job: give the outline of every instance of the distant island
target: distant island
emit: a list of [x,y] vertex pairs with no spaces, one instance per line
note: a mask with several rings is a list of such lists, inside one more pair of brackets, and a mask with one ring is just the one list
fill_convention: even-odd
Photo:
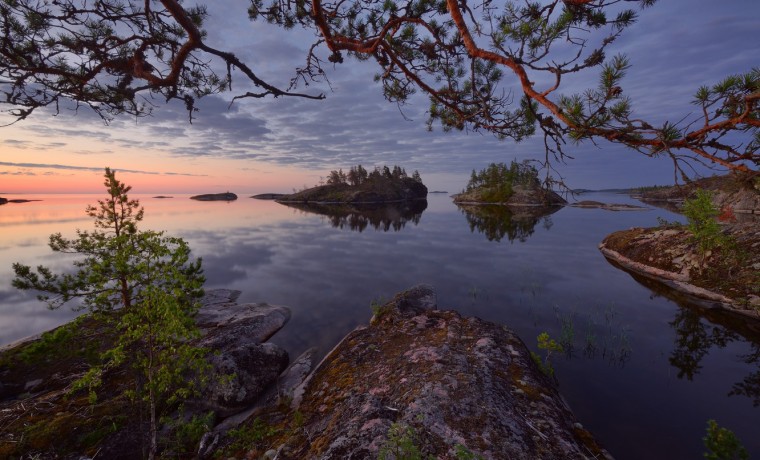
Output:
[[159,199],[166,199],[173,198],[173,196],[169,196],[159,195],[152,198]]
[[207,194],[198,195],[190,197],[191,199],[201,201],[233,201],[238,198],[236,194],[229,192],[225,192],[227,193]]
[[418,171],[414,171],[412,177],[407,176],[406,171],[399,166],[376,168],[371,172],[359,165],[345,173],[341,170],[331,171],[326,184],[310,188],[291,194],[283,195],[275,200],[284,203],[350,203],[354,204],[369,203],[397,203],[401,202],[426,199],[428,193],[427,188],[422,182]]
[[287,196],[286,194],[278,193],[262,193],[264,194],[259,194],[251,196],[251,198],[263,200],[276,200],[281,198]]
[[43,201],[41,200],[37,200],[17,199],[9,199],[1,197],[0,198],[0,205],[1,205],[9,203],[24,203],[36,201]]
[[480,172],[472,171],[471,177],[465,189],[461,193],[453,195],[454,202],[458,204],[495,204],[515,206],[561,206],[568,203],[556,193],[541,186],[536,168],[526,162],[520,163],[513,161],[509,167],[505,163],[491,164]]
[[431,194],[445,194],[449,192],[446,191],[431,191],[427,193]]

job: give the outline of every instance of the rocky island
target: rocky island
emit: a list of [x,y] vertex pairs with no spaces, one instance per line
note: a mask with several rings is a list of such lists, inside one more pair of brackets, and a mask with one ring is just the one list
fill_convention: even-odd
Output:
[[[266,341],[290,319],[289,309],[265,304],[236,304],[237,291],[208,291],[197,319],[203,333],[200,344],[210,350],[214,374],[232,377],[214,378],[201,397],[186,401],[179,421],[163,426],[163,455],[184,458],[375,459],[382,452],[405,450],[428,458],[540,459],[611,458],[572,414],[549,377],[544,375],[521,340],[506,327],[473,318],[464,318],[453,311],[439,311],[433,289],[423,285],[398,294],[394,299],[378,308],[369,326],[363,326],[350,333],[311,371],[312,350],[288,364],[288,356],[282,349]],[[72,335],[56,334],[57,339],[71,342],[38,356],[28,348],[44,338],[1,350],[0,369],[3,385],[0,389],[0,456],[7,458],[32,456],[69,459],[94,458],[124,459],[141,457],[146,423],[124,393],[126,384],[118,368],[108,371],[96,402],[89,401],[85,392],[72,391],[70,384],[80,373],[87,354],[105,338],[87,319],[79,325],[85,329]]]
[[689,303],[707,308],[723,309],[760,320],[760,206],[760,176],[731,174],[726,176],[708,178],[677,187],[658,187],[641,191],[637,196],[646,203],[663,206],[676,212],[684,213],[684,203],[690,200],[702,200],[698,210],[705,216],[691,215],[689,225],[663,221],[659,227],[637,228],[616,232],[606,237],[600,245],[600,250],[611,262],[633,274],[653,280],[687,298]]
[[206,194],[191,196],[190,199],[201,201],[233,201],[238,198],[236,194],[229,192],[225,192],[227,193]]
[[284,203],[349,203],[353,204],[374,203],[397,203],[426,199],[428,192],[417,171],[409,178],[404,169],[398,166],[377,168],[370,172],[359,165],[351,168],[347,174],[341,170],[331,171],[326,184],[310,188],[280,197],[275,200]]
[[518,163],[513,161],[509,167],[503,163],[491,164],[480,172],[472,171],[471,177],[465,189],[461,193],[453,195],[454,202],[458,204],[469,205],[494,204],[512,206],[561,206],[567,204],[566,200],[556,193],[541,186],[536,168],[527,163]]

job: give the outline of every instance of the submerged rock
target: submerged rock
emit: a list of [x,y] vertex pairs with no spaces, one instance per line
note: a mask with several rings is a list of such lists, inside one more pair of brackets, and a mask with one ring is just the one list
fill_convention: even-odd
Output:
[[474,454],[486,459],[541,459],[610,458],[607,454],[580,425],[558,393],[551,380],[538,369],[523,342],[506,327],[474,318],[464,318],[454,311],[436,310],[435,292],[428,286],[419,286],[402,293],[378,310],[370,326],[358,328],[347,336],[319,365],[302,387],[303,397],[293,399],[298,412],[303,415],[302,428],[289,436],[278,448],[278,458],[316,459],[377,458],[379,451],[388,444],[389,431],[404,432],[425,458],[457,458],[457,452]]

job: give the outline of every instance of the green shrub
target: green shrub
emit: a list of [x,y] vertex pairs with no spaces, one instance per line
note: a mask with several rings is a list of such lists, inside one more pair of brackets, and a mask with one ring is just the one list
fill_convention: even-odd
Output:
[[749,458],[748,452],[737,437],[732,431],[722,427],[719,427],[716,421],[711,419],[707,425],[707,433],[703,440],[707,452],[704,453],[704,458],[711,460],[745,460]]
[[543,373],[550,377],[554,377],[554,369],[551,364],[550,357],[553,352],[560,352],[564,351],[563,346],[552,339],[547,332],[543,332],[537,336],[537,344],[538,348],[546,351],[546,355],[544,359],[537,353],[531,351],[531,357]]
[[420,449],[416,443],[416,434],[413,428],[403,423],[396,422],[391,425],[388,432],[388,439],[381,447],[379,451],[379,460],[421,460],[425,459]]
[[697,243],[699,250],[702,254],[726,243],[726,238],[721,232],[720,226],[716,219],[719,214],[719,210],[715,206],[712,201],[712,193],[706,190],[698,189],[694,198],[686,200],[683,208],[684,214],[688,220],[687,228],[692,234],[693,241]]

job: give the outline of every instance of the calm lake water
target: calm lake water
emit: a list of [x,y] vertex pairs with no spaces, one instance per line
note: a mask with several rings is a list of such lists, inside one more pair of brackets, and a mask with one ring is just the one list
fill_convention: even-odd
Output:
[[[398,211],[376,210],[366,218],[344,210],[335,216],[242,197],[235,202],[197,202],[180,195],[164,200],[136,195],[147,211],[142,228],[160,230],[184,238],[203,261],[208,288],[228,288],[243,291],[240,300],[285,305],[293,309],[292,321],[273,339],[295,356],[315,345],[324,354],[357,325],[367,323],[371,315],[370,304],[421,282],[436,287],[439,306],[507,325],[517,332],[531,349],[537,351],[536,336],[544,331],[565,344],[568,353],[552,357],[561,392],[584,425],[619,459],[702,459],[703,439],[708,418],[734,431],[754,457],[760,456],[760,342],[749,328],[727,327],[733,318],[712,314],[708,320],[702,312],[672,301],[608,263],[596,248],[606,234],[632,226],[656,226],[658,216],[671,220],[679,217],[659,208],[640,212],[613,212],[595,209],[564,208],[547,216],[516,216],[484,214],[469,215],[455,206],[447,195],[430,195],[427,207]],[[57,231],[74,238],[76,229],[92,229],[83,209],[100,197],[96,195],[24,196],[44,201],[0,206],[0,345],[49,329],[75,316],[70,310],[49,311],[29,293],[18,292],[10,286],[12,263],[45,264],[61,270],[72,261],[47,249],[47,236]],[[639,204],[626,196],[596,193],[581,197],[600,201]]]

